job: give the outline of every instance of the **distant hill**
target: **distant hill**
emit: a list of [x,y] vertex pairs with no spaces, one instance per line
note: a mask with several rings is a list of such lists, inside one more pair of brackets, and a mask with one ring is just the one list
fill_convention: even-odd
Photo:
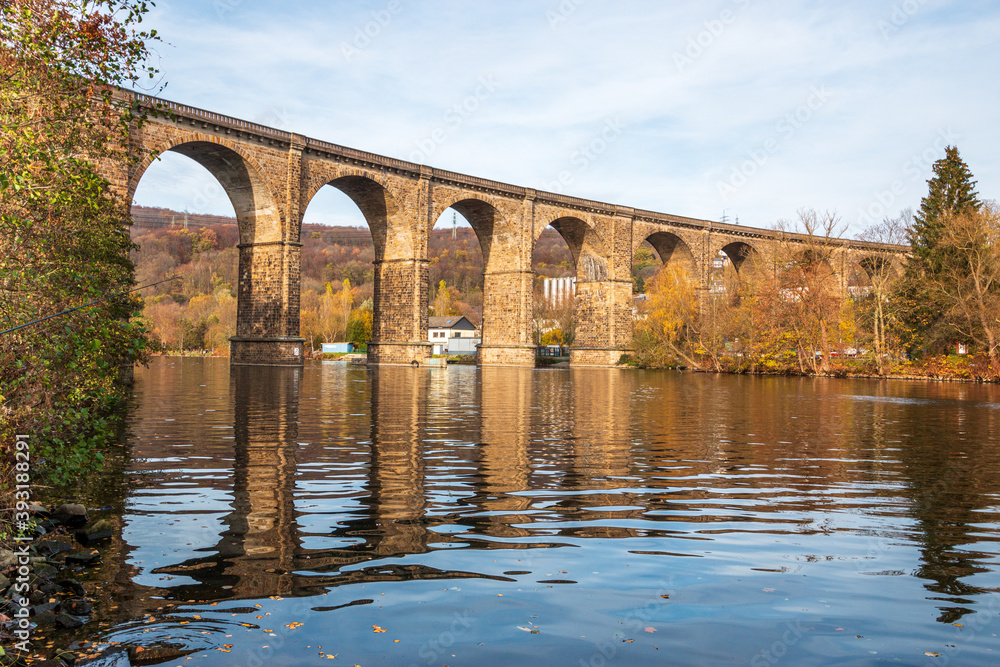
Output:
[[[140,248],[133,253],[139,284],[149,284],[175,274],[182,279],[144,291],[146,317],[162,349],[228,349],[228,336],[234,335],[239,232],[235,217],[183,213],[166,209],[134,206],[131,236]],[[347,318],[338,314],[331,304],[338,303],[346,279],[351,287],[351,303],[359,307],[373,298],[374,247],[370,231],[364,227],[337,227],[305,223],[301,231],[301,302],[303,335],[317,343],[340,338]],[[442,281],[446,283],[451,313],[465,315],[478,324],[483,301],[483,260],[479,240],[471,227],[433,229],[428,241],[429,271],[429,300],[434,304]],[[566,277],[574,275],[572,255],[561,236],[550,227],[541,235],[534,253],[534,269],[539,276]]]

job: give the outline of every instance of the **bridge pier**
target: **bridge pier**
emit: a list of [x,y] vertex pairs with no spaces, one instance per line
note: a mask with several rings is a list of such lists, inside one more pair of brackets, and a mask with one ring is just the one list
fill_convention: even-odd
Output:
[[432,354],[432,345],[428,339],[426,314],[428,307],[428,260],[418,258],[375,261],[373,330],[372,340],[368,345],[368,363],[378,365],[425,365]]
[[500,366],[535,367],[535,347],[531,339],[532,295],[534,273],[529,270],[509,270],[505,271],[487,271],[484,275],[484,296],[483,343],[478,346],[478,366]]
[[300,243],[275,241],[240,244],[237,319],[236,335],[230,338],[230,359],[233,366],[301,366],[304,360],[306,339],[299,337],[299,291],[298,287]]
[[630,280],[578,281],[575,304],[576,334],[570,353],[570,365],[577,367],[604,367],[617,365],[622,355],[630,351],[633,331],[632,298],[632,284]]

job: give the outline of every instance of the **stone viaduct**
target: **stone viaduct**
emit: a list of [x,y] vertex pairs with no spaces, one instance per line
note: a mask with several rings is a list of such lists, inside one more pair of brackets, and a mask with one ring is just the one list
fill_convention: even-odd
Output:
[[[484,259],[484,308],[480,365],[533,366],[532,320],[534,277],[531,260],[535,242],[548,225],[556,229],[567,242],[577,267],[576,342],[571,352],[571,366],[612,366],[630,348],[633,331],[632,257],[640,245],[648,240],[665,264],[681,262],[707,296],[712,259],[725,252],[736,268],[771,244],[807,241],[797,235],[647,211],[520,187],[368,153],[141,94],[129,93],[137,104],[153,111],[145,122],[132,127],[129,149],[138,159],[106,168],[116,191],[130,203],[139,181],[156,156],[171,150],[195,160],[216,177],[234,206],[240,231],[237,333],[231,340],[232,365],[301,365],[305,340],[299,336],[301,219],[312,198],[327,184],[341,190],[358,205],[371,231],[375,245],[374,318],[368,361],[375,364],[424,364],[432,351],[427,335],[428,291],[428,236],[436,221],[449,206],[465,216],[477,234]],[[845,288],[849,273],[874,252],[903,250],[855,241],[837,241],[830,265]]]

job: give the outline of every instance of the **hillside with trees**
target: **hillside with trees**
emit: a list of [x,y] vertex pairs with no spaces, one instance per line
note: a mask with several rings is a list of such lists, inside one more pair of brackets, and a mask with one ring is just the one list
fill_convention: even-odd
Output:
[[[143,314],[151,330],[155,350],[207,350],[219,355],[228,353],[228,338],[235,334],[239,230],[234,218],[189,214],[134,205],[132,238],[138,247],[133,253],[139,284],[149,284],[177,274],[178,280],[146,290]],[[370,338],[375,253],[371,233],[365,227],[334,227],[306,224],[301,231],[301,333],[316,349],[323,343],[348,340],[362,344]],[[483,261],[478,239],[471,227],[433,229],[428,242],[430,315],[464,315],[478,326],[481,320],[483,297]],[[537,242],[533,264],[539,278],[573,276],[572,256],[561,235],[548,228]]]

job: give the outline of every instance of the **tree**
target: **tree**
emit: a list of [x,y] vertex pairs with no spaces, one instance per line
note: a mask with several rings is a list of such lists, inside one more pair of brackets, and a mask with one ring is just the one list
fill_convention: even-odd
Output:
[[[782,300],[785,326],[794,333],[800,368],[804,372],[807,367],[813,372],[829,372],[832,342],[830,338],[831,324],[839,323],[842,297],[838,274],[834,271],[836,243],[844,230],[836,213],[831,212],[819,213],[810,209],[799,210],[797,235],[782,235],[775,263],[782,289]],[[786,223],[779,223],[779,230],[788,231]]]
[[354,343],[357,347],[364,347],[371,340],[373,327],[373,307],[371,301],[366,300],[360,307],[351,312],[347,325],[346,337],[348,342]]
[[[157,74],[145,64],[148,45],[156,33],[136,30],[148,4],[140,0],[5,0],[0,3],[0,152],[4,157],[0,164],[0,328],[6,329],[134,286],[134,267],[129,258],[129,211],[94,165],[103,161],[123,161],[129,125],[143,121],[116,91],[120,85],[138,86],[140,78]],[[120,298],[2,336],[0,353],[0,441],[13,442],[13,432],[36,434],[31,457],[58,480],[79,479],[81,471],[100,459],[97,449],[115,438],[116,416],[129,391],[118,375],[143,355],[145,336],[142,326],[129,319],[138,312],[138,299]]]
[[698,316],[698,300],[693,286],[684,270],[677,266],[664,266],[647,284],[647,299],[644,309],[644,316],[637,327],[637,353],[642,364],[656,366],[675,364],[679,361],[691,367],[699,366],[691,352],[690,342],[696,338],[695,329]]
[[920,209],[914,218],[911,240],[914,257],[925,269],[935,274],[941,267],[941,255],[936,252],[945,228],[945,220],[950,217],[978,211],[982,205],[975,190],[976,184],[968,167],[961,158],[957,147],[947,146],[945,157],[936,161],[933,166],[934,177],[928,181],[929,190],[927,195],[922,199]]
[[958,334],[984,348],[992,362],[997,360],[1000,341],[1000,210],[994,201],[989,204],[945,217],[939,248],[952,259],[931,280],[932,290],[947,307],[946,318]]
[[883,221],[868,228],[859,237],[875,245],[866,251],[867,257],[863,265],[871,284],[871,293],[858,301],[870,324],[876,369],[879,375],[886,375],[889,358],[897,346],[899,337],[898,332],[900,314],[898,301],[895,297],[901,276],[896,261],[894,246],[904,245],[909,236],[913,218],[912,209],[906,209],[896,218],[886,217]]
[[945,157],[935,162],[933,169],[935,176],[928,181],[928,194],[922,199],[920,209],[915,217],[910,239],[913,256],[907,267],[906,274],[899,287],[897,298],[907,306],[904,318],[907,349],[914,355],[926,350],[941,351],[949,343],[952,330],[943,316],[946,306],[939,300],[942,293],[931,285],[945,273],[953,274],[955,268],[950,263],[963,261],[939,246],[945,231],[947,221],[961,215],[980,210],[982,205],[975,190],[975,182],[968,167],[961,159],[957,148],[948,146]]
[[444,317],[452,315],[452,298],[451,293],[445,281],[441,280],[439,284],[437,294],[435,298],[433,307],[435,316]]

